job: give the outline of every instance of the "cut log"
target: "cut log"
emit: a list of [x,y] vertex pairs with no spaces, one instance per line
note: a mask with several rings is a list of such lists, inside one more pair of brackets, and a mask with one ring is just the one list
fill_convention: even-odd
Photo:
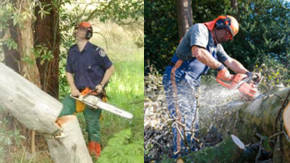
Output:
[[76,116],[72,115],[68,115],[70,116],[64,116],[58,119],[57,122],[61,127],[62,129],[62,133],[55,138],[51,138],[47,137],[47,141],[50,153],[55,163],[65,163],[63,162],[72,163],[92,163],[92,160],[88,152],[84,139],[79,139],[83,137],[83,136]]
[[[242,157],[238,151],[236,154],[236,146],[221,145],[231,143],[227,138],[230,133],[235,135],[243,141],[247,145],[258,145],[261,141],[255,137],[257,133],[265,137],[262,145],[266,151],[273,151],[273,162],[290,162],[290,144],[281,131],[281,126],[282,110],[284,110],[285,119],[290,120],[286,116],[289,109],[284,109],[284,102],[290,90],[290,88],[285,88],[273,90],[266,95],[261,96],[253,101],[245,101],[241,99],[240,94],[238,90],[229,90],[217,84],[215,80],[208,80],[206,85],[201,85],[199,97],[199,121],[200,125],[199,136],[202,149],[199,151],[190,153],[182,158],[187,162],[218,162],[218,160],[226,161],[224,157],[231,158],[227,162],[241,161]],[[144,103],[144,119],[145,124],[144,131],[145,150],[149,152],[145,153],[146,161],[157,160],[162,160],[165,162],[172,162],[172,160],[164,160],[165,157],[171,156],[173,152],[164,147],[172,147],[172,139],[173,135],[170,130],[172,122],[170,120],[161,80],[161,78],[145,77],[145,83],[146,87],[145,94],[148,100]],[[232,148],[229,153],[223,154],[223,148]],[[212,146],[223,139],[223,142],[214,147]],[[251,162],[255,162],[255,157],[259,154],[254,154]],[[284,125],[288,122],[284,120]],[[212,161],[213,157],[217,160]]]
[[285,109],[283,113],[283,119],[285,128],[289,137],[290,137],[290,102],[289,102]]
[[[238,101],[229,103],[227,105],[221,106],[216,107],[218,114],[215,113],[206,117],[209,119],[203,119],[203,121],[208,122],[208,124],[204,123],[206,126],[210,124],[216,126],[223,135],[227,135],[229,133],[236,135],[243,141],[247,144],[260,141],[254,136],[258,133],[264,136],[269,137],[282,131],[278,126],[280,126],[280,118],[282,118],[281,109],[283,109],[283,102],[286,98],[290,99],[287,96],[290,90],[290,88],[284,88],[266,96],[262,96],[253,101],[249,102]],[[279,136],[279,140],[274,137],[273,136],[273,140],[277,140],[274,145],[282,144],[283,146],[273,147],[274,156],[275,158],[275,148],[281,148],[282,153],[281,158],[284,162],[290,162],[290,144],[287,140],[285,136],[280,134]],[[207,109],[205,105],[199,110]],[[285,124],[288,121],[284,121]]]
[[46,139],[48,144],[52,159],[58,163],[62,162],[81,163],[91,163],[92,161],[85,144],[79,124],[75,116],[69,116],[62,118],[58,121],[61,125],[60,126],[55,123],[62,108],[62,104],[30,82],[2,63],[0,63],[0,107],[12,114],[16,119],[26,127],[30,129],[46,135]]
[[40,133],[52,134],[56,132],[58,128],[55,124],[55,120],[56,120],[62,108],[62,104],[58,101],[44,92],[42,90],[2,63],[0,63],[0,99],[0,104],[3,108],[8,110],[17,120],[28,128],[32,130],[36,130]]

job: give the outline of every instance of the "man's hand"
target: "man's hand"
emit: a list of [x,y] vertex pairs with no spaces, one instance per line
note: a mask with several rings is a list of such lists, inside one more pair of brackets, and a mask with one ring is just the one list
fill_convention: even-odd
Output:
[[98,84],[95,88],[97,93],[99,94],[100,93],[103,91],[103,86],[100,84]]
[[233,74],[232,76],[226,67],[223,67],[222,69],[218,71],[217,78],[222,80],[227,81],[231,80],[233,78]]
[[72,90],[71,88],[71,95],[75,97],[79,97],[81,94],[77,88],[73,88]]

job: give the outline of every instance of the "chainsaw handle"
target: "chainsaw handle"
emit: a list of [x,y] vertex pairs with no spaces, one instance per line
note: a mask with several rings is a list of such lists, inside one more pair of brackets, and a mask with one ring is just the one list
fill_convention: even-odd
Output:
[[216,78],[216,81],[222,85],[223,86],[229,89],[232,89],[232,85],[225,82],[218,78]]

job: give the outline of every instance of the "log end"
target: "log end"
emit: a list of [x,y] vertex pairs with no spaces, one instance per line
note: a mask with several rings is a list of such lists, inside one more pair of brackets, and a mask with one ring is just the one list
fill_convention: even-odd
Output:
[[66,123],[75,119],[76,119],[76,116],[72,115],[67,115],[63,116],[57,119],[55,122],[59,127],[63,127],[61,126]]

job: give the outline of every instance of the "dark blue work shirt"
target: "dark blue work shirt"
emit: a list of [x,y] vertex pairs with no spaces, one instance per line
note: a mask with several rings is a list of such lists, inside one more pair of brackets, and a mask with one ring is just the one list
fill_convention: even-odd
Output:
[[96,85],[98,85],[102,80],[104,76],[105,72],[112,64],[112,63],[108,57],[105,53],[103,49],[97,46],[92,44],[88,41],[82,52],[80,52],[77,45],[73,45],[69,50],[67,59],[66,72],[68,72],[72,74],[74,74],[74,82],[76,86],[79,90],[89,87],[90,89],[94,89]]

